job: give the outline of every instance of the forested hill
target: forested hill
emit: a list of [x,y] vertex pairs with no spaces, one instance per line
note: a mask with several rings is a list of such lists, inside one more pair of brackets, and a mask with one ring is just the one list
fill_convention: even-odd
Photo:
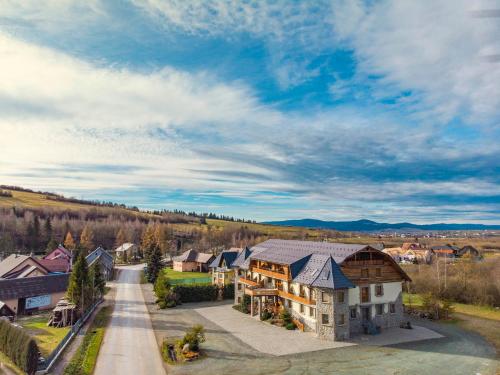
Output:
[[303,238],[324,239],[331,235],[330,231],[290,228],[252,223],[230,217],[207,214],[188,213],[181,211],[142,211],[137,208],[108,202],[88,201],[70,198],[47,192],[37,192],[22,188],[7,186],[0,186],[0,256],[15,252],[31,252],[42,253],[60,243],[64,243],[69,233],[75,245],[84,243],[88,247],[101,245],[107,249],[112,249],[124,242],[140,243],[148,228],[152,228],[161,248],[164,253],[176,254],[186,249],[195,248],[204,251],[212,251],[220,248],[249,246],[272,237],[296,239]]

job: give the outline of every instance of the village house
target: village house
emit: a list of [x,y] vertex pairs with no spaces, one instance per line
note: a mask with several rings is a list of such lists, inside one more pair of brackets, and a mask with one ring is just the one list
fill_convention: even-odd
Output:
[[39,261],[53,272],[67,272],[71,271],[72,263],[72,252],[64,247],[63,245],[59,244],[58,247],[50,252]]
[[193,249],[186,251],[182,254],[173,258],[173,270],[181,272],[208,272],[210,263],[215,259],[215,255],[208,253],[201,253]]
[[100,265],[101,273],[103,274],[104,280],[108,281],[112,279],[113,275],[114,261],[112,256],[105,250],[99,246],[92,252],[86,256],[86,260],[89,268],[90,267],[97,263]]
[[297,325],[304,330],[315,332],[318,337],[329,340],[346,340],[353,334],[399,326],[403,319],[402,284],[410,279],[397,263],[387,254],[370,246],[363,245],[271,239],[239,253],[232,265],[235,270],[235,304],[241,303],[244,295],[250,296],[251,301],[250,305],[251,315],[259,315],[264,309],[275,312],[283,308],[287,309],[293,316]]
[[42,276],[46,275],[50,272],[40,261],[33,257],[25,255],[16,254],[12,254],[1,262],[0,263],[0,279],[7,279]]
[[212,282],[214,285],[223,286],[234,283],[234,269],[231,268],[234,261],[242,250],[241,248],[230,248],[232,249],[221,251],[208,267],[212,270]]
[[0,279],[0,305],[4,304],[16,315],[30,313],[41,310],[45,310],[52,309],[65,294],[68,286],[69,278],[69,274],[57,274],[51,275],[30,277],[7,279]]
[[130,260],[139,255],[139,246],[133,243],[123,243],[122,245],[115,249],[115,254],[117,258],[122,260],[126,259]]
[[418,243],[403,243],[401,247],[386,248],[382,251],[388,254],[398,263],[411,263],[430,264],[432,261],[434,253],[432,249],[428,249],[423,247]]

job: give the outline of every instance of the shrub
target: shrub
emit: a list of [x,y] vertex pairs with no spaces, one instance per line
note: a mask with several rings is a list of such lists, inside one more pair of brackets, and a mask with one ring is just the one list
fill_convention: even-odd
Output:
[[204,327],[201,325],[195,325],[187,332],[183,338],[180,343],[181,349],[187,342],[190,351],[198,352],[200,343],[202,343],[206,341]]
[[20,368],[30,375],[36,373],[39,355],[39,350],[35,341],[25,332],[20,328],[16,327],[4,320],[0,320],[0,350],[4,353]]
[[283,309],[280,314],[280,320],[281,318],[286,326],[292,322],[292,318],[290,313],[288,310],[284,309]]
[[217,296],[218,290],[217,286],[213,285],[174,285],[171,289],[178,297],[180,302],[184,303],[193,302],[209,301],[213,301],[217,300]]
[[269,319],[273,316],[272,315],[268,310],[264,310],[261,315],[260,318],[260,319],[264,321]]
[[230,299],[234,298],[234,284],[228,284],[223,287],[223,299]]
[[288,323],[285,326],[286,329],[289,330],[294,330],[296,329],[296,325],[292,322]]

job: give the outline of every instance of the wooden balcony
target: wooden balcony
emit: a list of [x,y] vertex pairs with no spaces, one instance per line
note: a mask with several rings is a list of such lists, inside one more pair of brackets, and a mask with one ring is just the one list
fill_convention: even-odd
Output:
[[316,301],[308,298],[299,296],[283,291],[278,291],[278,295],[283,298],[290,299],[294,301],[302,304],[311,305],[316,305]]
[[253,287],[259,287],[260,285],[259,283],[249,279],[240,277],[237,281],[248,286]]
[[245,292],[245,294],[252,296],[278,296],[278,290],[276,289],[262,288],[257,288],[255,289],[247,289]]
[[384,260],[382,259],[374,259],[368,260],[370,259],[366,260],[349,260],[344,264],[351,266],[367,266],[380,265],[384,265]]
[[253,267],[252,271],[260,274],[265,276],[281,280],[287,281],[291,280],[290,279],[287,274],[279,273],[278,272],[260,268],[256,267]]

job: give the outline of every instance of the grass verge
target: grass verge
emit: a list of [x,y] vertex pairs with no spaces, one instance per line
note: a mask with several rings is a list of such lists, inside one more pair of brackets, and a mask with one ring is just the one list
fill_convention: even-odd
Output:
[[164,268],[163,271],[167,277],[171,280],[195,279],[204,279],[211,278],[211,275],[209,273],[197,272],[182,272],[176,271],[171,268]]
[[59,344],[62,341],[69,331],[69,327],[58,328],[54,327],[48,327],[47,322],[49,318],[49,314],[45,314],[41,315],[19,319],[17,323],[21,325],[35,340],[38,346],[40,351],[44,357],[47,357]]
[[64,371],[64,375],[88,375],[92,374],[96,363],[98,354],[104,337],[105,330],[110,319],[112,311],[112,306],[105,306],[97,313],[80,346],[73,358]]

